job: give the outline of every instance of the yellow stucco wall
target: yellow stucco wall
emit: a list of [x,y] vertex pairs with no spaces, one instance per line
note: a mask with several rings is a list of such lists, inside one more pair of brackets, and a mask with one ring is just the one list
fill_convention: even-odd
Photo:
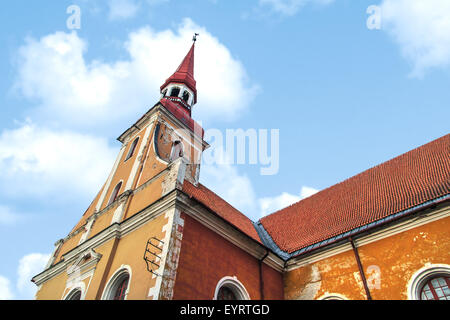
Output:
[[[64,262],[65,255],[78,247],[81,237],[86,234],[86,222],[90,217],[94,217],[87,239],[93,238],[111,225],[116,209],[123,208],[121,219],[123,221],[138,213],[162,197],[163,191],[162,185],[168,174],[168,164],[157,157],[154,150],[154,136],[156,122],[149,121],[140,130],[131,134],[117,164],[117,168],[112,174],[110,183],[104,185],[77,224],[59,247],[53,265]],[[103,256],[96,267],[93,277],[85,280],[88,291],[85,299],[99,298],[99,292],[105,284],[102,276],[105,272],[108,279],[120,265],[125,264],[130,265],[133,270],[131,281],[132,289],[129,298],[146,298],[150,287],[154,285],[155,280],[147,270],[143,258],[144,250],[148,239],[153,236],[163,238],[162,226],[167,222],[163,215],[151,221],[144,226],[125,236],[113,245],[114,241],[110,240],[100,246],[92,249]],[[38,299],[59,299],[66,293],[67,272],[63,272],[52,279],[43,284],[38,293]],[[168,128],[178,128],[176,124],[162,112],[158,111],[154,115],[162,124],[163,129],[160,133],[166,134],[164,150],[160,150],[167,156],[170,152],[173,130]],[[119,181],[123,181],[119,194],[123,193],[129,179],[135,179],[132,188],[134,193],[124,197],[107,207],[108,202],[115,187]],[[185,153],[187,158],[198,157],[198,151],[194,152],[188,144],[189,134],[181,130],[176,132],[183,136],[184,149],[190,151]],[[139,137],[133,156],[125,162],[125,160],[133,141]],[[136,161],[140,162],[135,177],[132,169]],[[144,153],[143,157],[136,159],[142,146]],[[115,252],[114,258],[107,265],[111,252]],[[144,138],[149,126],[150,130],[148,140]],[[196,140],[198,150],[202,148],[202,143]],[[100,199],[102,192],[106,188],[105,198]],[[99,212],[94,211],[98,207],[100,208]],[[195,168],[191,171],[195,172]]]
[[121,239],[118,245],[117,251],[107,277],[109,279],[116,271],[120,269],[122,265],[126,265],[130,266],[132,273],[130,285],[130,290],[127,299],[131,300],[136,299],[146,299],[150,288],[154,286],[156,282],[156,278],[153,278],[151,273],[147,271],[146,264],[143,259],[145,249],[148,239],[154,236],[159,239],[163,239],[166,233],[162,231],[163,226],[167,223],[167,218],[165,218],[163,214],[144,227],[140,228]]
[[[107,206],[116,185],[122,180],[122,185],[119,191],[119,195],[124,191],[132,169],[142,143],[143,137],[146,128],[138,134],[131,137],[122,155],[115,173],[113,176],[107,192],[100,209],[103,209]],[[133,141],[139,137],[139,139],[132,157],[125,161],[125,160]]]
[[161,176],[151,183],[145,186],[133,195],[133,199],[130,202],[129,206],[128,211],[124,217],[124,219],[128,218],[139,212],[160,198],[162,194],[162,183],[167,176],[167,172]]
[[36,299],[41,300],[58,300],[62,298],[65,290],[67,278],[67,273],[61,273],[53,278],[42,285],[41,289],[37,291],[36,295]]
[[[132,270],[131,274],[130,289],[127,299],[147,299],[149,290],[155,285],[156,279],[147,270],[143,257],[147,240],[154,236],[159,239],[163,239],[165,235],[163,228],[168,222],[168,218],[163,213],[118,240],[115,254],[113,248],[115,239],[111,239],[99,246],[94,248],[95,252],[102,255],[95,267],[95,271],[93,275],[83,280],[86,288],[85,299],[89,300],[97,297],[101,297],[109,279],[124,265],[129,266]],[[40,300],[59,300],[71,291],[67,286],[68,275],[65,268],[61,273],[44,283],[37,293],[36,298]],[[90,270],[81,273],[81,278]],[[107,261],[111,259],[109,267]]]

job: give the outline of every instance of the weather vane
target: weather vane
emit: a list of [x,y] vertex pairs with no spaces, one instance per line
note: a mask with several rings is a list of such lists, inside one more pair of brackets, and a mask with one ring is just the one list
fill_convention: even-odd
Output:
[[195,33],[193,37],[193,40],[194,42],[197,41],[197,37],[199,34],[200,33]]

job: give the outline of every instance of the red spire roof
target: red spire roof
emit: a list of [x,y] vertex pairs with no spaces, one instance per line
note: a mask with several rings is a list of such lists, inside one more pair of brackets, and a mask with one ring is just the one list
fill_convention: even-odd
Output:
[[189,87],[194,93],[194,103],[198,102],[197,101],[197,97],[196,82],[194,78],[194,58],[195,40],[186,56],[173,75],[167,79],[160,89],[162,90],[170,83],[182,83]]

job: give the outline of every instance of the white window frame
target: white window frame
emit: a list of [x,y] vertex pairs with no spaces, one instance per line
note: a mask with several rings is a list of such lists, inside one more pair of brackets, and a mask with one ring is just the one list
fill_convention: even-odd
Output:
[[327,293],[317,299],[318,300],[349,300],[348,298],[341,294],[337,293]]
[[441,276],[450,277],[450,265],[446,264],[427,264],[426,266],[420,269],[414,273],[409,282],[407,291],[408,295],[408,300],[421,300],[421,292],[423,288],[427,281],[433,278]]
[[[167,96],[172,97],[180,97],[180,95],[182,92],[182,86],[174,85],[175,86],[171,86],[170,88],[169,95]],[[176,96],[172,96],[172,91],[175,89],[179,89],[178,95]]]
[[117,286],[120,282],[124,274],[127,274],[129,278],[128,281],[127,287],[124,300],[127,300],[130,288],[131,281],[132,277],[132,273],[131,268],[129,265],[123,265],[117,269],[108,281],[106,285],[102,295],[101,300],[111,300],[114,296]]
[[119,189],[118,189],[116,197],[117,197],[120,195],[120,191],[122,188],[123,184],[123,180],[120,180],[114,187],[111,194],[109,199],[107,203],[107,207],[108,206],[115,202],[116,199],[117,201],[117,198],[114,200],[112,200],[113,195],[116,188],[119,184],[121,184]]
[[70,298],[78,291],[82,292],[81,293],[80,300],[85,300],[86,290],[84,282],[83,283],[82,281],[77,284],[71,287],[68,293],[64,296],[62,300],[71,300]]
[[251,300],[249,295],[244,285],[238,280],[236,276],[230,277],[231,276],[226,276],[219,280],[219,281],[216,286],[213,300],[217,300],[218,295],[219,291],[222,287],[227,287],[233,291],[233,292],[236,296],[238,300]]
[[[124,162],[127,162],[130,158],[131,160],[131,158],[136,150],[137,146],[137,145],[139,142],[140,136],[139,136],[134,139],[133,140],[130,145],[130,149],[129,149]],[[135,142],[137,143],[135,145],[134,148],[131,148]],[[130,155],[130,154],[133,149],[133,154]]]

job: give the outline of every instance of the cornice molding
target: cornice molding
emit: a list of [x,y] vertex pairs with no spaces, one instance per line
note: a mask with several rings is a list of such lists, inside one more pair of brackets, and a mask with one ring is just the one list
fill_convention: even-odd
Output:
[[[316,262],[353,249],[351,245],[344,240],[320,251],[304,256],[290,259],[286,262],[268,248],[252,239],[197,201],[191,198],[182,191],[176,189],[165,196],[151,204],[140,212],[120,223],[115,223],[63,255],[61,261],[34,277],[33,280],[38,286],[67,269],[69,265],[89,250],[94,249],[112,239],[121,238],[144,225],[161,214],[175,208],[187,214],[208,228],[248,253],[259,261],[269,252],[263,262],[267,265],[280,272],[288,272],[309,264]],[[418,215],[366,235],[355,238],[355,243],[360,247],[400,233],[450,216],[450,204],[443,207],[426,211]]]
[[170,112],[158,101],[155,105],[146,112],[135,124],[130,127],[119,136],[117,140],[123,143],[127,138],[135,130],[139,129],[138,131],[145,125],[147,121],[154,121],[157,116],[156,114],[159,110],[162,113],[177,125],[180,129],[184,129],[191,134],[191,138],[200,143],[205,149],[209,147],[209,144],[200,137],[193,132],[188,126],[178,119]]

